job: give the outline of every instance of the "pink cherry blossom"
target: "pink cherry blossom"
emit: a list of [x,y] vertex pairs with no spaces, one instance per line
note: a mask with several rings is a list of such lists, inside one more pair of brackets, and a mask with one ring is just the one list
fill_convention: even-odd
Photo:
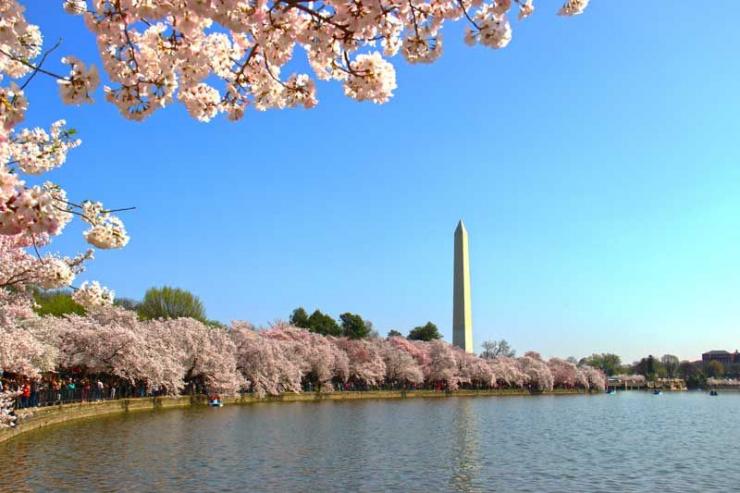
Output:
[[585,10],[589,3],[589,0],[566,0],[565,4],[561,8],[558,13],[559,15],[566,16],[574,16],[582,14]]
[[111,305],[113,302],[115,295],[113,291],[100,285],[98,281],[87,282],[86,280],[72,296],[75,302],[88,309],[98,308],[96,307]]
[[89,103],[93,102],[91,95],[100,83],[100,79],[97,70],[95,66],[86,67],[80,60],[75,57],[69,56],[62,59],[62,63],[69,64],[71,67],[70,74],[66,78],[58,80],[59,87],[61,98],[66,104],[76,104]]

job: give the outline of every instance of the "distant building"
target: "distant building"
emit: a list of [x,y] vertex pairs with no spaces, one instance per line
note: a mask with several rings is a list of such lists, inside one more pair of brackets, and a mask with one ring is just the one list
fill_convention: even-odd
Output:
[[716,361],[720,362],[724,366],[729,366],[735,364],[740,364],[740,353],[736,350],[733,354],[727,351],[721,350],[713,350],[702,354],[702,360],[705,364],[711,361]]

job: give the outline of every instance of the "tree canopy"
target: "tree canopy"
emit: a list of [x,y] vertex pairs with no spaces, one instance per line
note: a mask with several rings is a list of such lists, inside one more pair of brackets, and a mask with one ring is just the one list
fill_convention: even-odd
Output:
[[409,332],[408,339],[413,340],[430,341],[440,339],[443,337],[435,324],[431,322],[427,322],[424,326],[418,326],[414,328]]
[[347,312],[340,315],[342,335],[351,339],[358,339],[367,338],[371,332],[371,326],[369,327],[367,322],[358,315]]
[[585,364],[602,370],[606,375],[611,376],[622,372],[621,357],[612,353],[595,353],[580,360],[579,364]]
[[295,327],[306,328],[310,328],[309,317],[306,311],[303,307],[299,307],[294,310],[289,318],[290,323]]
[[508,357],[515,357],[516,351],[511,348],[509,344],[504,338],[499,341],[494,340],[492,341],[485,341],[481,344],[484,350],[481,354],[481,357],[487,359],[495,359],[501,356]]
[[674,355],[666,354],[661,357],[661,363],[666,372],[668,378],[674,378],[678,377],[678,372],[680,364],[680,361],[678,357]]
[[204,322],[207,321],[205,309],[203,304],[200,299],[189,291],[178,288],[165,286],[160,288],[153,287],[146,291],[144,298],[138,308],[138,313],[141,318],[145,320],[160,319],[172,319],[176,318],[187,317]]
[[706,368],[707,376],[709,377],[713,377],[717,378],[721,377],[725,374],[725,370],[724,366],[721,362],[714,360],[707,362]]

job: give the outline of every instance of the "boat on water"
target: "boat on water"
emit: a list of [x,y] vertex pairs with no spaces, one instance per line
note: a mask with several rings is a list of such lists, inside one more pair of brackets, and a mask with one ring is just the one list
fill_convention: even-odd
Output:
[[662,390],[657,389],[655,390],[654,390],[653,394],[656,395],[662,395]]
[[718,391],[716,390],[711,390],[709,394],[711,396],[718,396]]
[[607,395],[616,395],[617,393],[616,389],[610,389],[607,391]]
[[212,407],[223,407],[223,403],[219,400],[212,400],[210,401],[209,402],[209,406]]

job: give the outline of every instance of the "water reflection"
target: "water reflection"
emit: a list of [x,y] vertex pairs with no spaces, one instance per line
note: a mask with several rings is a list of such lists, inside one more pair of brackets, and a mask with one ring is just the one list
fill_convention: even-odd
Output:
[[473,484],[478,480],[481,466],[479,442],[480,436],[478,425],[478,417],[475,407],[478,403],[471,399],[461,399],[454,402],[457,404],[453,418],[454,430],[451,437],[454,441],[453,454],[453,462],[454,466],[450,480],[450,485],[453,490],[466,492],[473,491],[480,491],[473,488]]

